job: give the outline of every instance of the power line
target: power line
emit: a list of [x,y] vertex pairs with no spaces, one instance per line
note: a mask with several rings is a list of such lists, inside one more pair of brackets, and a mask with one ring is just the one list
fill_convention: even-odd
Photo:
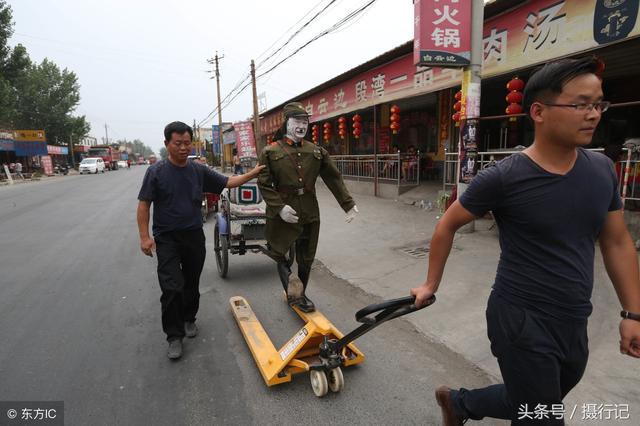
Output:
[[283,59],[273,66],[268,70],[259,75],[257,78],[259,78],[269,73],[313,42],[326,35],[338,29],[349,21],[357,16],[378,0],[370,0],[369,2],[360,8],[355,10],[349,14],[344,18],[332,26],[317,35],[294,51],[290,55]]
[[[326,6],[317,13],[297,30],[283,45],[270,55],[270,58],[274,56],[290,43],[293,38],[297,35],[321,14],[338,0],[331,0]],[[264,64],[269,58],[263,61],[256,66],[256,69],[260,68],[260,66]]]
[[[289,55],[270,68],[266,71],[256,77],[256,80],[271,72],[283,63],[295,55],[310,44],[320,38],[337,30],[369,8],[369,7],[378,0],[371,0],[361,7],[351,12],[342,19],[337,22],[330,27],[321,32],[294,51]],[[227,94],[222,102],[226,101],[225,105],[221,105],[220,112],[232,103],[245,89],[251,85],[250,81],[241,88],[240,87],[250,76],[249,74],[237,84],[232,91]],[[215,117],[218,112],[216,108],[197,124],[201,125],[210,119]],[[333,0],[303,26],[307,25],[328,7],[338,0]],[[298,31],[282,46],[274,54],[281,50],[299,31]],[[237,91],[233,97],[229,98],[235,91]],[[265,62],[264,60],[261,64]]]
[[[322,13],[339,0],[331,0],[327,5],[306,22],[292,35],[289,38],[286,42],[275,51],[269,55],[270,56],[255,67],[258,68],[266,62],[274,58],[274,56],[290,43],[297,35]],[[240,87],[251,77],[248,73],[244,78],[240,80],[221,102],[223,103],[238,90],[241,90],[224,105],[227,106],[248,86],[246,85],[240,89]],[[321,4],[323,0],[322,0],[313,7],[300,19],[294,24],[270,46],[257,57],[259,58],[265,54],[288,32],[296,25],[316,9]],[[216,107],[203,119],[202,119],[198,125],[202,124],[210,119],[215,117],[218,112]],[[222,110],[224,110],[224,106],[220,106]],[[207,62],[211,63],[211,59]]]
[[255,58],[258,60],[262,57],[279,41],[290,31],[299,23],[316,9],[324,0],[320,0],[317,4],[310,9],[306,14],[290,27],[279,37],[267,48]]

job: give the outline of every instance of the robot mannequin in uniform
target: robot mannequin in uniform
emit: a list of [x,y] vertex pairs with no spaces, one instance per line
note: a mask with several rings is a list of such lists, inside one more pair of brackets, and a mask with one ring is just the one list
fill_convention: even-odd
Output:
[[[341,175],[325,149],[303,139],[307,131],[309,123],[309,115],[300,102],[286,104],[283,110],[284,121],[281,132],[284,136],[276,140],[262,151],[259,163],[265,166],[258,178],[259,186],[267,205],[266,237],[272,254],[277,263],[278,274],[287,295],[287,302],[305,312],[311,312],[315,310],[313,302],[305,296],[318,241],[320,222],[318,203],[315,192],[315,184],[317,177],[321,177],[347,215],[345,220],[350,223],[358,212],[355,202],[347,190]],[[296,247],[297,274],[293,274],[287,264],[285,255],[294,242]]]

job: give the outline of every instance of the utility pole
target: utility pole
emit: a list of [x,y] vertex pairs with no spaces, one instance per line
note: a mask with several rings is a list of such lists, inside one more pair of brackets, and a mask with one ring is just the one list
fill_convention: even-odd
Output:
[[75,162],[73,148],[73,139],[72,141],[73,136],[73,132],[70,134],[69,149],[71,157],[71,164],[72,168],[75,168]]
[[193,140],[191,141],[195,143],[195,149],[194,154],[199,156],[200,155],[200,151],[198,143],[199,139],[196,128],[196,121],[194,118],[193,123],[192,132],[193,130],[195,140]]
[[[477,167],[477,148],[471,149],[466,146],[463,138],[463,134],[467,134],[467,138],[472,145],[478,146],[477,136],[478,120],[474,119],[480,116],[481,76],[483,56],[483,46],[484,0],[472,0],[471,48],[470,65],[464,68],[462,87],[463,94],[466,94],[464,118],[463,126],[461,128],[459,146],[458,169],[457,175],[460,177],[462,168],[461,159],[468,161],[474,161]],[[473,221],[457,230],[461,233],[471,233],[475,231],[475,222]],[[457,187],[457,197],[459,199],[469,185],[463,182],[458,178]],[[470,116],[473,120],[466,120]]]
[[[220,87],[219,60],[219,59],[223,59],[224,55],[219,57],[216,51],[213,63],[215,66],[215,74],[217,90],[217,99],[218,123],[219,129],[218,133],[219,135],[219,139],[217,142],[219,144],[220,152],[220,166],[224,172],[224,150],[222,130],[221,100]],[[212,61],[210,60],[207,62],[212,63]],[[212,141],[212,144],[216,142],[217,141]]]
[[105,140],[105,144],[109,144],[108,132],[107,128],[107,124],[105,122],[105,136],[106,136]]
[[258,104],[257,92],[255,72],[255,67],[254,60],[251,60],[251,76],[252,80],[253,102],[253,107],[254,129],[254,135],[256,146],[258,156],[261,152],[263,147],[262,142],[260,138],[259,117]]

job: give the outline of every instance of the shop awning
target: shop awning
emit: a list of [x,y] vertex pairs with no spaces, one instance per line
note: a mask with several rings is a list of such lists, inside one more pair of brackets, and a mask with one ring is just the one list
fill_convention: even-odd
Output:
[[14,141],[16,155],[21,157],[26,156],[31,156],[48,155],[47,145],[46,142],[32,141]]

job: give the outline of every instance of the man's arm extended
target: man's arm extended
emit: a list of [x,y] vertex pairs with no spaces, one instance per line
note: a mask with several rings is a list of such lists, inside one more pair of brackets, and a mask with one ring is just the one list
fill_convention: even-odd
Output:
[[436,226],[430,244],[428,268],[427,276],[425,281],[421,286],[411,289],[411,294],[416,296],[415,306],[421,307],[438,289],[450,251],[452,246],[455,233],[459,228],[477,218],[462,206],[457,199],[447,210]]
[[229,177],[227,183],[227,188],[234,188],[242,185],[243,184],[256,177],[265,166],[263,165],[258,165],[247,173],[241,175],[233,176]]
[[[612,282],[623,309],[633,313],[640,314],[640,275],[636,250],[625,223],[622,210],[617,210],[608,213],[599,238],[600,247],[607,272]],[[640,322],[629,319],[623,319],[620,324],[621,339],[620,344],[620,352],[640,359]]]
[[155,241],[150,236],[149,232],[150,210],[151,202],[140,200],[137,209],[137,219],[140,241],[140,246],[143,253],[148,256],[153,257],[152,251],[155,250]]

